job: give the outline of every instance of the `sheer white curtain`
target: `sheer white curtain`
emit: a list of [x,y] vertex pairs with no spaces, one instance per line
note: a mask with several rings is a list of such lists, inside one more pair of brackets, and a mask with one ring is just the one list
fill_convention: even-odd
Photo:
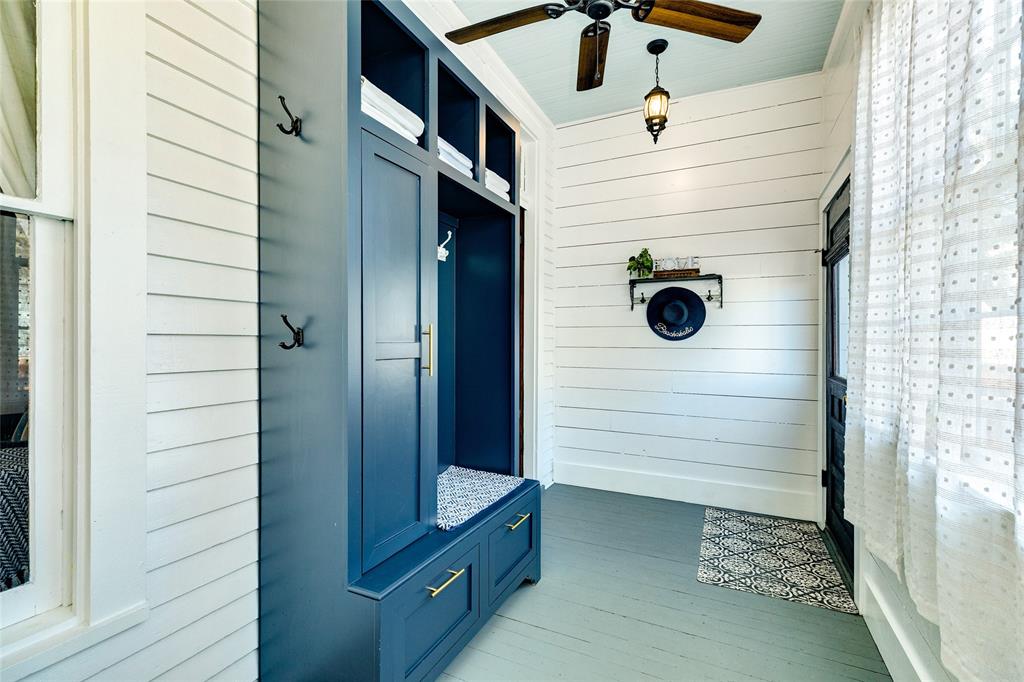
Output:
[[866,548],[902,576],[921,615],[939,624],[943,663],[962,680],[1024,680],[1024,315],[1021,311],[1024,204],[1022,200],[1021,0],[875,0],[863,28],[857,93],[851,232],[851,312],[847,433],[846,515],[862,532]]

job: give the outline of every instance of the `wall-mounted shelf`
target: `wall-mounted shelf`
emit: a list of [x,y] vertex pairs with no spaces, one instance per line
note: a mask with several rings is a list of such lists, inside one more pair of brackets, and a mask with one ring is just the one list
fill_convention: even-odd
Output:
[[[690,282],[704,280],[716,280],[720,288],[717,297],[709,291],[707,296],[703,297],[705,300],[710,301],[717,299],[719,303],[719,308],[723,308],[724,292],[723,276],[718,274],[705,274],[701,275],[655,278],[655,277],[639,279],[633,278],[629,279],[630,310],[633,311],[636,303],[635,294],[636,284],[657,283],[682,282]],[[646,303],[645,296],[641,294],[640,304]]]

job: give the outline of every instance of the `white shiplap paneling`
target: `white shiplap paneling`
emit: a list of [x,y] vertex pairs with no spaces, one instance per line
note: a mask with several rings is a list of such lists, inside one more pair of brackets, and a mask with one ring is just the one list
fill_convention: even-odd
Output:
[[[803,518],[816,518],[818,480],[819,236],[818,200],[823,181],[822,75],[815,74],[681,99],[672,104],[671,124],[654,147],[637,111],[558,128],[555,297],[555,481]],[[705,328],[693,338],[678,343],[661,340],[647,329],[643,305],[630,312],[625,261],[646,245],[655,257],[699,255],[703,271],[725,275],[725,307],[710,304]],[[661,286],[643,285],[648,297]]]
[[146,47],[148,98],[148,320],[147,591],[151,612],[144,622],[39,672],[41,679],[198,680],[220,676],[233,680],[256,679],[257,617],[258,495],[257,268],[256,13],[253,5],[235,0],[148,0]]

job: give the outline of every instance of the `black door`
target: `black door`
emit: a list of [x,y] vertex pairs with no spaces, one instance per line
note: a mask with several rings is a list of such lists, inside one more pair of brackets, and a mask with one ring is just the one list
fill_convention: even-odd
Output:
[[847,570],[852,574],[854,541],[853,527],[844,517],[845,468],[844,445],[845,439],[847,352],[849,320],[849,285],[850,265],[849,242],[849,212],[850,188],[848,179],[826,208],[827,243],[828,247],[823,258],[827,282],[827,352],[825,393],[826,399],[826,469],[823,476],[826,489],[826,530]]

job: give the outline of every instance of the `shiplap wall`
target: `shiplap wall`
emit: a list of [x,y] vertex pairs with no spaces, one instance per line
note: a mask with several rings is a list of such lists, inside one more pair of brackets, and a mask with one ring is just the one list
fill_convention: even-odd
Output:
[[[671,125],[653,146],[639,110],[565,126],[558,129],[556,292],[556,432],[555,481],[808,519],[816,518],[818,498],[818,379],[819,197],[822,187],[822,86],[821,73],[677,100],[670,110]],[[646,245],[655,257],[699,255],[703,271],[725,276],[725,308],[709,305],[706,326],[693,338],[676,343],[659,339],[646,327],[644,306],[630,312],[624,262]],[[660,287],[643,285],[648,297]]]
[[144,622],[40,672],[39,678],[69,680],[95,676],[106,679],[256,679],[257,675],[258,392],[257,363],[257,64],[255,3],[237,0],[151,0],[147,2],[148,166],[148,407],[147,594],[151,613]]

